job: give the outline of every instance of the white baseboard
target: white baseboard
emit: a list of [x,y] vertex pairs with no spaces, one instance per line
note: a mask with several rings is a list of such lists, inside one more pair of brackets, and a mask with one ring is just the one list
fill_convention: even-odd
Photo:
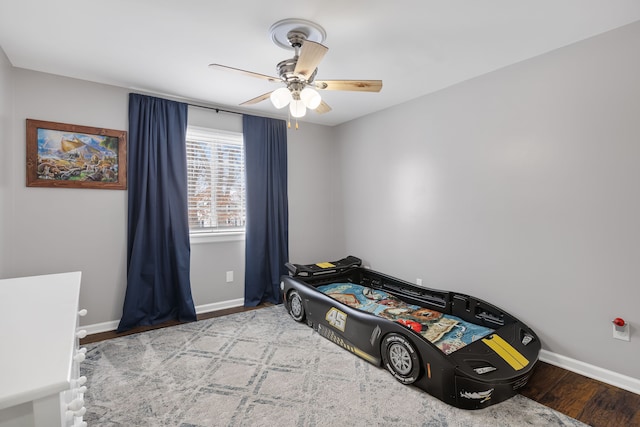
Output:
[[244,298],[237,298],[239,299],[230,300],[221,302],[213,303],[197,306],[196,307],[196,313],[199,314],[231,308],[239,307],[244,305]]
[[82,325],[78,328],[86,331],[88,336],[89,335],[104,332],[116,330],[120,321],[116,320],[114,321],[105,322],[94,324],[86,325]]
[[[209,312],[242,306],[244,303],[244,298],[239,298],[237,299],[201,305],[195,307],[196,311],[196,314],[208,313]],[[116,330],[120,320],[111,321],[88,325],[84,326],[80,326],[80,329],[86,330],[88,335],[104,332]]]
[[540,353],[539,360],[605,383],[640,395],[640,379],[638,379],[624,375],[577,360],[542,349]]

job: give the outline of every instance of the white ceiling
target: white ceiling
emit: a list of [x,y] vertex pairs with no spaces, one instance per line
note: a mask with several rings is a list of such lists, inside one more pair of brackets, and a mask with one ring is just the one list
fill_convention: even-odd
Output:
[[276,77],[276,63],[293,55],[272,43],[267,31],[274,22],[287,18],[300,18],[316,22],[326,30],[328,52],[318,69],[318,79],[382,79],[384,87],[380,93],[322,91],[323,98],[334,110],[322,116],[310,111],[303,120],[328,125],[335,125],[409,100],[632,22],[640,20],[640,0],[319,0],[313,1],[265,0],[0,0],[0,44],[13,66],[118,86],[230,109],[275,117],[286,117],[286,110],[276,110],[268,100],[244,110],[237,105],[280,86],[266,81],[208,68],[209,63],[218,63]]

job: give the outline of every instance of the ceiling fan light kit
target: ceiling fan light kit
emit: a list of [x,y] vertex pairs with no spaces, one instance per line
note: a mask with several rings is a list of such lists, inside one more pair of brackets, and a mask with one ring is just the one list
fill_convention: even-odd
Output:
[[306,114],[306,108],[302,100],[293,100],[290,104],[290,114],[295,118],[300,118],[305,116]]
[[282,88],[277,89],[271,93],[270,98],[274,106],[279,109],[286,107],[293,99],[291,93],[288,88],[284,87],[280,87]]
[[316,89],[323,90],[330,90],[378,92],[382,89],[382,82],[378,80],[332,80],[314,81],[318,71],[317,67],[329,49],[321,44],[326,38],[326,31],[319,25],[307,20],[290,18],[279,21],[272,25],[269,30],[270,37],[277,46],[290,50],[294,50],[294,57],[279,62],[276,67],[278,78],[218,64],[210,64],[210,67],[240,73],[272,82],[284,83],[285,86],[246,101],[240,105],[252,105],[269,98],[276,109],[281,109],[289,105],[289,112],[292,117],[299,118],[305,116],[307,108],[321,114],[328,112],[332,109],[322,98]]
[[302,100],[307,108],[314,110],[320,105],[322,99],[319,93],[315,90],[310,87],[305,87],[300,93],[301,100]]

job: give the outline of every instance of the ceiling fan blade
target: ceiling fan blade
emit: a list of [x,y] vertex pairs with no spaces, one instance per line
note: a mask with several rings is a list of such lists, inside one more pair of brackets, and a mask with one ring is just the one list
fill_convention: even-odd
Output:
[[244,102],[239,105],[251,105],[256,104],[270,97],[270,96],[272,92],[269,92]]
[[354,91],[375,92],[379,92],[382,88],[382,80],[324,80],[318,81],[317,79],[314,83],[317,89],[326,90]]
[[236,68],[222,65],[218,64],[209,64],[210,69],[211,68],[240,73],[251,77],[255,77],[273,82],[280,82],[283,81],[279,78],[266,75]]
[[328,48],[318,43],[306,40],[302,45],[298,59],[294,70],[294,74],[298,74],[302,76],[306,79],[309,79],[327,52]]
[[328,112],[332,110],[331,108],[326,102],[322,101],[320,105],[315,109],[315,112],[319,114],[323,114]]

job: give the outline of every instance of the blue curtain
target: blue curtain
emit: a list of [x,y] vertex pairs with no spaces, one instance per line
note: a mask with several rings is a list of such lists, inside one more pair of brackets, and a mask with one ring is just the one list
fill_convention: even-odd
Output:
[[247,207],[245,264],[245,289],[244,306],[251,307],[266,302],[277,304],[282,301],[279,287],[280,276],[287,273],[285,264],[288,260],[288,206],[287,183],[287,133],[285,121],[253,116],[243,115],[244,147],[245,151]]
[[136,94],[130,94],[129,99],[128,198],[127,283],[123,314],[117,330],[121,332],[137,326],[159,324],[168,320],[195,321],[196,317],[190,286],[190,248],[187,209],[187,172],[185,140],[187,123],[187,104]]

